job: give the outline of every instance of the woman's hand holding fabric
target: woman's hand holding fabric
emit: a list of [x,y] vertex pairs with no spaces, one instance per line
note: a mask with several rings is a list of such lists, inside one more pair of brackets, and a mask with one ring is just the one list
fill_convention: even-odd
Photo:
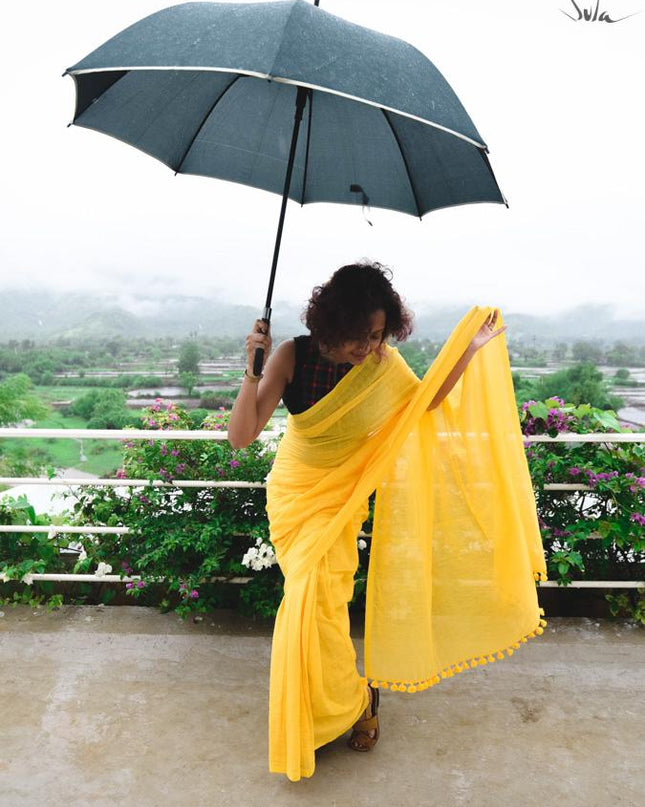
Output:
[[500,335],[505,331],[507,326],[495,330],[495,325],[498,319],[499,309],[494,309],[488,320],[483,324],[478,332],[472,340],[469,347],[472,355],[489,341],[495,337]]

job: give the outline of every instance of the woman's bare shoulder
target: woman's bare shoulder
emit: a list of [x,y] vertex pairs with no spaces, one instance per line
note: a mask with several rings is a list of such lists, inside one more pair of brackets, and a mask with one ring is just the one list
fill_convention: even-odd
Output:
[[290,384],[293,379],[295,364],[295,340],[291,338],[285,340],[278,345],[273,354],[273,364],[276,371]]

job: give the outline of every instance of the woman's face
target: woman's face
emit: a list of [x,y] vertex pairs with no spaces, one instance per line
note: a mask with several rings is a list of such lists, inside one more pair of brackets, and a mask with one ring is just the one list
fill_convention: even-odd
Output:
[[327,354],[329,358],[338,363],[350,363],[354,365],[360,364],[373,352],[378,349],[383,339],[384,330],[386,325],[386,316],[384,310],[377,310],[370,317],[369,332],[363,340],[352,340],[343,342],[338,346],[334,348]]

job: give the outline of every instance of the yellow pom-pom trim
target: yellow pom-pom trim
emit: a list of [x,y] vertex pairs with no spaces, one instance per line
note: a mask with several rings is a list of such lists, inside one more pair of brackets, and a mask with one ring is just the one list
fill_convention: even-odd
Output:
[[[491,652],[485,655],[460,660],[450,666],[443,668],[428,679],[413,681],[396,681],[390,682],[379,679],[371,680],[371,687],[411,693],[423,691],[441,682],[442,679],[449,678],[468,669],[473,669],[493,662],[497,659],[505,659],[504,652],[509,657],[530,638],[534,638],[544,633],[543,627],[547,624],[545,619],[540,618],[537,625],[532,631],[512,642],[506,647]],[[539,608],[540,617],[545,616],[544,608]]]

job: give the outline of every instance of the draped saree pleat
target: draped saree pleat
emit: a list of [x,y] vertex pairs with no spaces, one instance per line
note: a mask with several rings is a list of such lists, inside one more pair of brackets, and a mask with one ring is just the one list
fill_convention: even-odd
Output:
[[[366,683],[408,692],[424,689],[457,672],[511,654],[527,637],[542,632],[534,579],[547,577],[532,489],[524,454],[504,336],[497,337],[475,354],[461,380],[437,409],[427,407],[492,309],[475,307],[461,320],[421,382],[393,347],[353,368],[330,393],[304,412],[290,417],[267,484],[267,508],[276,556],[285,577],[284,596],[277,613],[272,646],[269,710],[269,769],[294,781],[314,774],[315,749],[348,731],[367,705]],[[349,630],[348,606],[358,561],[356,539],[373,490],[377,495],[369,568],[365,630],[365,678],[359,674]]]

